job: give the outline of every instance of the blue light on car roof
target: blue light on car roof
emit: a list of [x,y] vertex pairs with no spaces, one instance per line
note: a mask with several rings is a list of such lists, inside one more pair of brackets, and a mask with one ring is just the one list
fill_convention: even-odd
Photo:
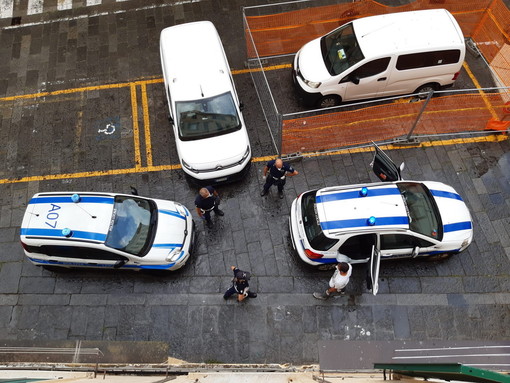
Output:
[[362,197],[366,197],[368,193],[368,188],[366,187],[362,187],[360,191],[359,190],[359,195]]
[[63,235],[67,238],[71,237],[73,233],[72,232],[69,228],[65,228],[63,229],[62,230],[62,235]]
[[76,193],[72,195],[71,198],[74,203],[76,203],[80,202],[81,198],[78,194],[76,194]]
[[376,218],[373,216],[372,215],[369,219],[368,217],[367,224],[371,226],[375,225],[376,221]]

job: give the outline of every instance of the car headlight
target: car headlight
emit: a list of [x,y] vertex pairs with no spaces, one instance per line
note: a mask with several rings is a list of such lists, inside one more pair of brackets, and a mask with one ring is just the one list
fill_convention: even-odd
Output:
[[319,87],[321,84],[321,82],[315,82],[304,79],[303,78],[304,83],[308,86],[315,89]]
[[244,154],[243,155],[242,159],[239,162],[240,164],[244,162],[250,155],[251,151],[250,150],[250,146],[248,145]]
[[181,158],[181,162],[184,167],[189,170],[195,173],[199,173],[200,172],[188,164],[182,159]]
[[168,262],[175,262],[179,257],[181,253],[181,249],[179,248],[175,248],[167,255],[166,260]]

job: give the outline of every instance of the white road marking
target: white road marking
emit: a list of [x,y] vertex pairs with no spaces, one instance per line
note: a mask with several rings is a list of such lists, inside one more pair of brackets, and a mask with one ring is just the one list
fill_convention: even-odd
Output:
[[[185,0],[173,3],[159,4],[141,7],[133,9],[125,10],[120,10],[112,12],[104,12],[96,13],[92,15],[81,15],[73,17],[58,18],[56,19],[37,22],[27,23],[16,25],[7,26],[0,29],[0,30],[19,29],[17,28],[30,27],[40,25],[44,25],[54,23],[64,22],[73,20],[77,20],[86,18],[97,17],[115,14],[120,14],[134,11],[135,12],[151,9],[161,8],[170,6],[173,7],[177,5],[196,3],[200,2],[202,0]],[[29,0],[29,2],[33,2],[38,1],[41,3],[41,10],[42,8],[42,4],[44,0]]]
[[12,18],[13,16],[13,11],[14,5],[13,0],[0,0],[0,18]]
[[59,11],[64,10],[72,9],[72,0],[58,0],[57,3],[57,8]]
[[43,12],[43,6],[44,0],[28,0],[27,11],[27,15],[30,15],[39,14]]

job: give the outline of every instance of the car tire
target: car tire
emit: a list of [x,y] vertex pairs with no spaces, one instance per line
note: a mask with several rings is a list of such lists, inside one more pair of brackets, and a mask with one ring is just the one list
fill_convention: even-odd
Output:
[[423,85],[416,89],[414,93],[417,94],[418,99],[426,99],[430,91],[434,91],[438,90],[438,84],[433,83],[429,83]]
[[318,108],[323,108],[332,107],[340,105],[340,104],[342,100],[340,96],[336,95],[326,95],[319,99],[320,100],[316,103]]

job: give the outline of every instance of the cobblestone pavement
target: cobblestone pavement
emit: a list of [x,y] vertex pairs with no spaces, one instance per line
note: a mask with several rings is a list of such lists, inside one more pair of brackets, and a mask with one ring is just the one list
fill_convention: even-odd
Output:
[[[325,287],[331,273],[310,270],[297,260],[290,245],[287,220],[292,199],[306,189],[375,180],[369,167],[372,153],[366,152],[307,158],[293,164],[301,174],[288,180],[284,200],[280,200],[273,189],[266,198],[260,198],[262,162],[254,162],[246,180],[219,188],[225,217],[216,217],[214,230],[207,230],[199,220],[196,252],[185,268],[169,275],[127,272],[70,271],[56,274],[34,266],[25,259],[19,244],[19,227],[27,201],[35,192],[64,190],[129,192],[129,186],[136,186],[142,195],[177,200],[192,208],[197,189],[186,182],[180,170],[137,171],[131,108],[134,96],[142,106],[143,85],[128,83],[161,78],[158,41],[161,28],[187,21],[210,19],[219,28],[232,69],[243,69],[245,54],[240,11],[241,1],[182,2],[143,8],[146,2],[133,0],[125,3],[125,12],[119,13],[105,5],[96,16],[84,17],[76,10],[32,16],[18,27],[0,19],[0,159],[4,165],[0,170],[0,339],[37,340],[156,340],[169,342],[172,356],[190,361],[317,363],[319,340],[510,340],[510,142],[504,137],[478,142],[439,143],[434,146],[389,151],[395,163],[406,162],[405,179],[439,180],[454,186],[468,204],[474,217],[475,242],[463,253],[438,262],[417,261],[382,264],[379,296],[373,297],[364,290],[363,270],[355,268],[347,295],[324,302],[315,300],[310,293]],[[163,85],[158,81],[146,85],[154,165],[177,164],[175,148],[166,117]],[[250,75],[240,71],[234,78],[245,105],[245,114],[255,158],[274,154]],[[222,293],[230,283],[230,264],[253,271],[252,287],[260,296],[242,304],[223,300]],[[25,99],[8,97],[89,86],[86,90],[41,95]],[[117,131],[107,137],[97,132],[108,123],[114,123]],[[142,167],[148,164],[147,141],[142,140]],[[127,83],[124,89],[97,85]],[[97,170],[121,169],[99,177]],[[43,180],[44,174],[67,175]]]

